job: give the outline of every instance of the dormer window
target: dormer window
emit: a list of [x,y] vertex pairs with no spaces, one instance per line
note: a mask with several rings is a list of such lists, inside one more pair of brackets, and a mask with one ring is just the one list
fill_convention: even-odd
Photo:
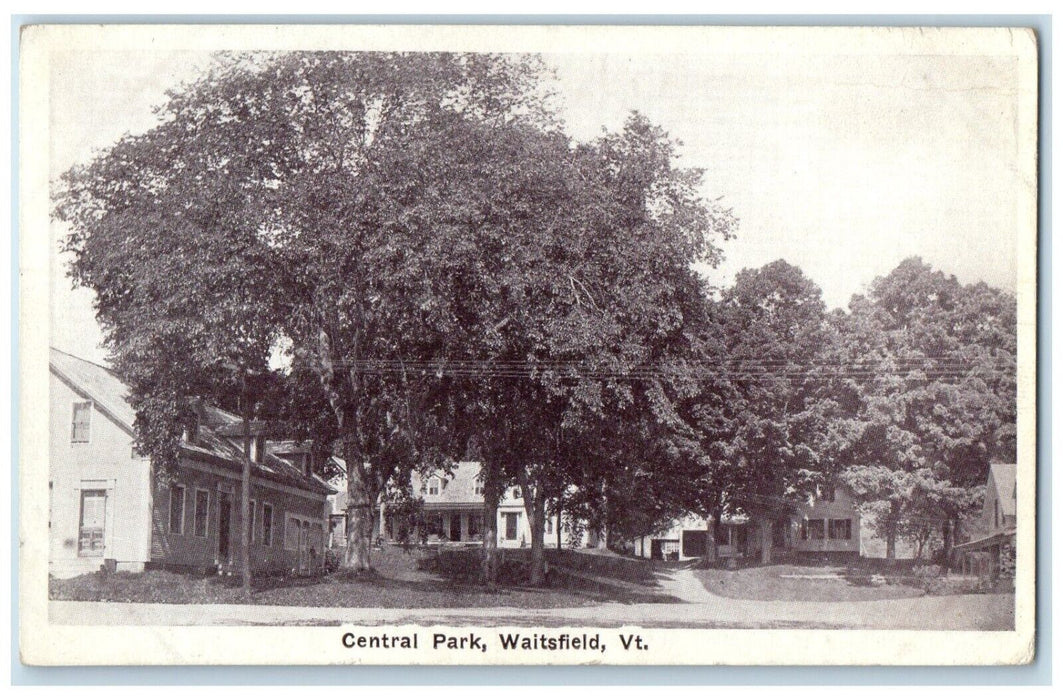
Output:
[[521,499],[522,495],[520,487],[515,487],[513,490],[513,499],[517,500]]
[[440,491],[441,484],[440,479],[436,477],[429,478],[427,491],[428,495],[439,495]]
[[90,434],[90,425],[92,405],[91,401],[73,402],[71,440],[72,443],[88,443]]
[[482,481],[478,479],[475,483],[474,488],[475,495],[481,496],[484,495],[485,491],[484,485]]
[[836,497],[835,486],[828,484],[824,484],[820,486],[820,499],[825,502],[834,502]]

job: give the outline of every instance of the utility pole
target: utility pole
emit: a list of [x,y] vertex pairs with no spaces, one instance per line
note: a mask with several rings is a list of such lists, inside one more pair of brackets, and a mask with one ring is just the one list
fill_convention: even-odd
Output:
[[240,402],[243,426],[243,447],[244,455],[241,485],[241,536],[240,559],[242,582],[242,590],[245,600],[250,600],[251,596],[250,527],[250,490],[251,468],[251,440],[246,371],[241,371],[241,397]]

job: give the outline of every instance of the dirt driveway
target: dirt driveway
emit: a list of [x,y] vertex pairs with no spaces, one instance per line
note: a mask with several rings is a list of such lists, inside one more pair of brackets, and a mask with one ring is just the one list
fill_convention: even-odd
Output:
[[141,625],[336,625],[435,624],[498,626],[503,625],[614,627],[629,624],[651,627],[697,628],[770,628],[1000,630],[1014,628],[1014,601],[1011,595],[955,595],[872,601],[812,602],[802,601],[755,601],[724,598],[708,592],[688,569],[661,572],[661,584],[665,591],[686,602],[625,604],[611,603],[575,608],[531,609],[508,607],[487,608],[411,609],[350,608],[262,605],[205,604],[187,605],[65,601],[50,601],[49,613],[52,624]]

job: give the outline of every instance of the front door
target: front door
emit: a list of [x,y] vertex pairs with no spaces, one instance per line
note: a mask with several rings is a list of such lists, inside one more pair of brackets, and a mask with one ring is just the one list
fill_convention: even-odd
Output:
[[232,549],[231,545],[232,541],[231,531],[232,519],[232,495],[226,492],[219,492],[219,496],[218,500],[219,506],[218,547],[218,562],[224,565],[232,563]]
[[450,540],[456,542],[461,540],[461,520],[462,516],[461,513],[452,513],[450,519]]

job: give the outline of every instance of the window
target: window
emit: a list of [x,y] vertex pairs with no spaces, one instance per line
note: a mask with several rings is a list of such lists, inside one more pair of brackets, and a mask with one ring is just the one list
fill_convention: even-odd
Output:
[[809,540],[809,534],[808,521],[803,519],[799,525],[799,536],[801,540]]
[[439,495],[440,491],[440,481],[437,477],[433,477],[429,479],[428,486],[428,495]]
[[829,529],[828,533],[829,539],[836,540],[848,540],[852,539],[851,526],[851,519],[831,519],[829,522]]
[[78,556],[102,556],[104,552],[104,535],[106,504],[106,492],[102,490],[82,490],[81,495],[81,510],[79,528]]
[[169,532],[175,534],[183,534],[185,490],[184,485],[173,485],[170,489],[170,503]]
[[255,534],[256,514],[257,505],[255,500],[251,500],[249,504],[249,542],[254,543],[256,538]]
[[476,537],[480,537],[482,533],[482,526],[483,518],[481,513],[470,513],[468,517],[468,534],[470,538]]
[[547,515],[544,519],[544,534],[549,535],[553,534],[553,523],[552,519]]
[[74,402],[73,406],[71,440],[72,443],[85,443],[89,442],[89,437],[90,421],[92,405],[92,401],[84,401],[82,402]]
[[208,532],[209,491],[197,489],[195,497],[194,522],[194,535],[198,537],[206,537]]
[[833,485],[825,484],[820,487],[821,500],[828,502],[834,502],[836,495],[835,488]]
[[824,519],[814,519],[807,521],[809,539],[816,540],[821,540],[825,539],[824,523]]
[[485,491],[483,481],[479,479],[475,482],[474,491],[476,495],[480,496],[484,495]]
[[267,547],[272,546],[273,514],[273,509],[272,505],[268,503],[264,503],[262,507],[263,511],[262,522],[262,544]]
[[519,513],[505,513],[505,539],[510,540],[517,540],[517,533],[519,517]]
[[515,487],[513,490],[513,499],[517,500],[521,499],[522,496],[520,487]]

